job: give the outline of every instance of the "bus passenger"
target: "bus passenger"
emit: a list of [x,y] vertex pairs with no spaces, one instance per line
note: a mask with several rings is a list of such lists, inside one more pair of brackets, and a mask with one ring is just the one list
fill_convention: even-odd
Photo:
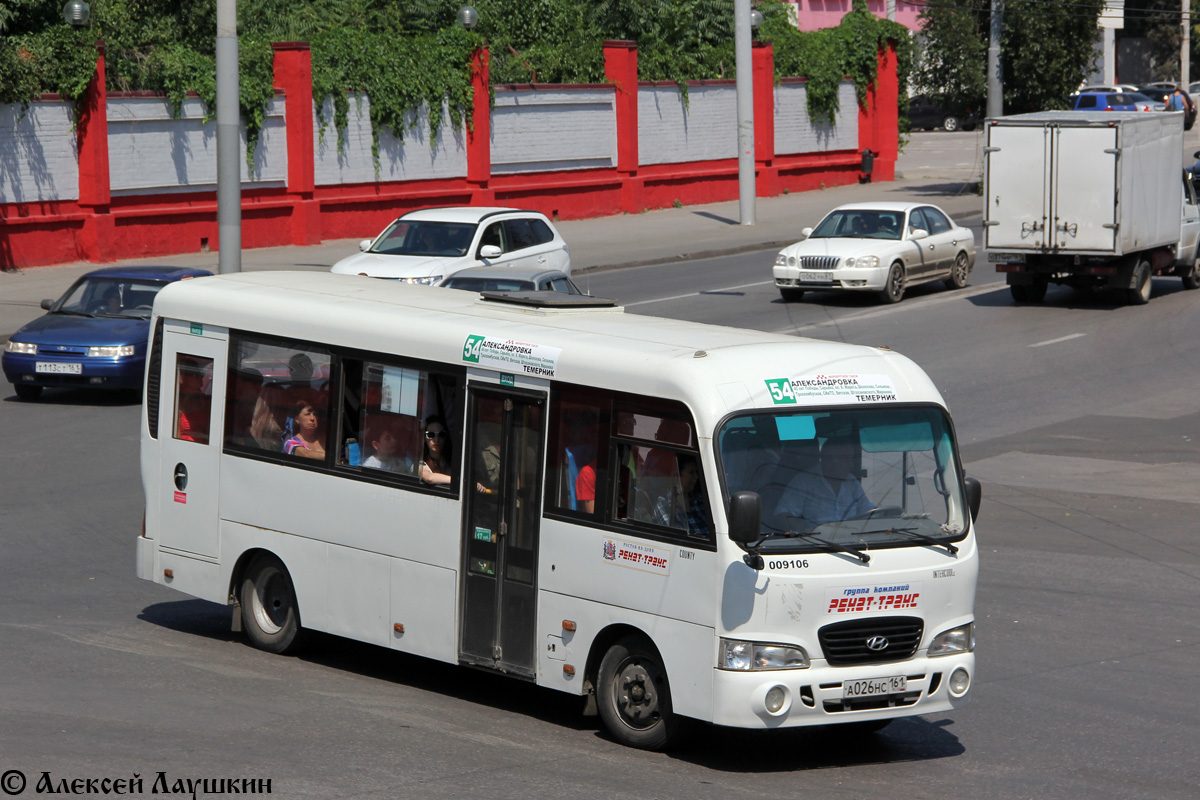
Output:
[[444,420],[439,415],[432,415],[426,418],[424,425],[424,458],[418,466],[418,473],[422,481],[435,485],[444,485],[452,482],[451,470],[452,448],[447,427]]
[[411,473],[411,459],[403,457],[399,455],[400,444],[392,428],[385,423],[377,422],[368,430],[364,439],[368,447],[369,453],[362,463],[362,467],[385,470],[394,472]]
[[653,514],[655,524],[677,528],[697,537],[707,537],[709,533],[707,507],[703,491],[700,487],[700,471],[695,457],[681,454],[678,458],[678,478],[669,495],[659,497],[655,503]]
[[305,400],[295,402],[292,408],[293,412],[292,416],[295,426],[292,436],[283,443],[283,453],[313,459],[325,459],[325,450],[322,441],[317,432],[319,423],[313,405]]
[[801,518],[813,525],[855,518],[864,515],[876,508],[866,495],[854,468],[859,446],[856,438],[843,436],[827,438],[820,451],[820,473],[802,472],[789,482],[775,510],[776,519]]

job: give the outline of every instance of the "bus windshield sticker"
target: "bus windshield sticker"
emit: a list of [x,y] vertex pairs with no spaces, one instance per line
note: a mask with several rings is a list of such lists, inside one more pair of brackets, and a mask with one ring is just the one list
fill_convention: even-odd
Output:
[[464,343],[462,357],[463,362],[491,368],[550,378],[555,377],[561,348],[517,341],[512,339],[500,339],[479,335],[468,335]]
[[622,566],[665,575],[670,573],[670,549],[610,539],[605,539],[603,547],[603,557],[606,562]]
[[818,374],[800,377],[767,379],[765,383],[774,404],[794,404],[802,400],[851,404],[860,403],[894,402],[898,400],[897,392],[890,376],[879,374]]
[[830,588],[826,590],[826,614],[873,613],[915,609],[920,607],[921,582],[908,581],[900,584],[873,584],[851,587]]

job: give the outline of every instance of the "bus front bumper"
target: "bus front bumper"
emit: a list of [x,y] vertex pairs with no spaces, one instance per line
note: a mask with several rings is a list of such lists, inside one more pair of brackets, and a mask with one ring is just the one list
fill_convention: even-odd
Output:
[[[713,724],[745,728],[779,728],[879,720],[948,711],[964,706],[969,700],[974,678],[974,654],[966,653],[960,655],[913,659],[903,662],[855,667],[830,667],[818,662],[808,669],[749,672],[715,670]],[[906,688],[897,693],[845,695],[848,687],[858,681],[869,681],[905,677]]]

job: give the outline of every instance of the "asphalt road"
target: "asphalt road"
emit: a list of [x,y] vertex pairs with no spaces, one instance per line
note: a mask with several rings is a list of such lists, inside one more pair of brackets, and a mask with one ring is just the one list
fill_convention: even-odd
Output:
[[854,740],[820,729],[765,734],[702,727],[674,753],[643,753],[615,745],[568,697],[493,676],[325,636],[302,658],[275,657],[252,649],[228,630],[230,611],[136,579],[132,559],[141,516],[136,398],[49,392],[39,404],[0,400],[4,460],[0,465],[0,771],[21,770],[31,795],[38,778],[142,778],[146,795],[160,770],[168,778],[266,778],[279,797],[761,798],[765,797],[1194,798],[1200,710],[1194,686],[1200,633],[1200,551],[1194,523],[1200,474],[1199,292],[1182,292],[1178,279],[1156,278],[1150,305],[1128,308],[1114,295],[1052,288],[1044,305],[1017,307],[996,275],[978,264],[967,289],[950,291],[938,284],[915,289],[897,306],[883,307],[864,297],[809,293],[801,303],[784,304],[768,281],[772,252],[580,276],[594,293],[617,295],[631,311],[890,346],[924,365],[951,405],[968,472],[983,480],[977,676],[971,705],[957,713],[898,721],[877,736]]

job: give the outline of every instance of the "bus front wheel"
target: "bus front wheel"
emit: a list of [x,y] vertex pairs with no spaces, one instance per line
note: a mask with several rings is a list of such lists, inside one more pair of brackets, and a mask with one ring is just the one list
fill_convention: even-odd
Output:
[[253,645],[265,651],[282,654],[294,651],[298,646],[302,632],[294,587],[285,567],[275,555],[264,553],[255,557],[247,568],[241,589],[240,599],[243,628]]
[[642,637],[628,636],[617,641],[606,653],[600,664],[597,683],[598,712],[608,731],[620,742],[629,746],[650,750],[661,750],[667,747],[678,731],[678,720],[672,712],[669,684],[660,656]]

